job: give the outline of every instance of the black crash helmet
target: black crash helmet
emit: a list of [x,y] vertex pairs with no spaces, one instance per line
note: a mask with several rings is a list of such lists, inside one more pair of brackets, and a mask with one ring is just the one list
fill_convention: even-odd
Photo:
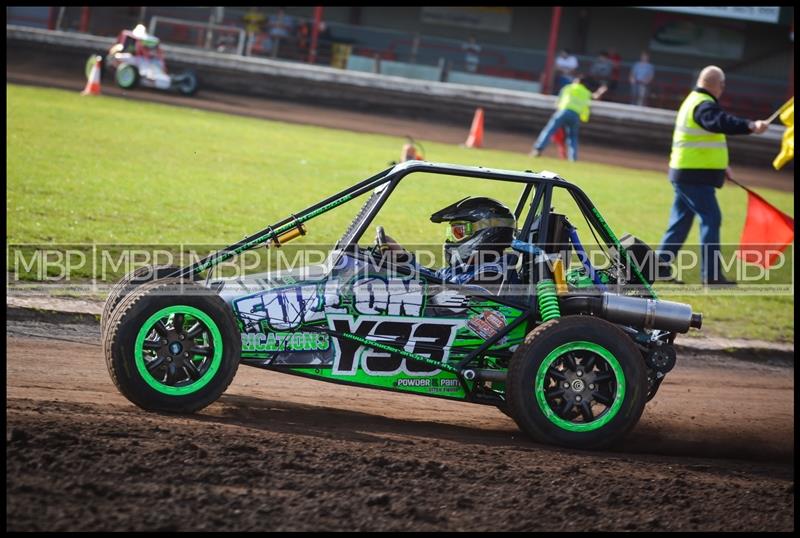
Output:
[[508,207],[493,199],[485,197],[467,197],[432,214],[430,220],[435,223],[448,222],[447,237],[444,245],[445,259],[448,265],[468,262],[475,252],[484,252],[498,255],[511,244],[515,232],[516,220]]

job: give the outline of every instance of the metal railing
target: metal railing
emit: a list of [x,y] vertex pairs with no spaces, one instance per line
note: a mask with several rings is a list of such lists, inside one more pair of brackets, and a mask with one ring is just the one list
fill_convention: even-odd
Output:
[[[328,51],[341,43],[347,45],[351,55],[435,67],[445,62],[443,81],[448,81],[447,71],[467,71],[466,53],[463,49],[464,41],[389,30],[361,27],[340,23],[329,23],[329,33],[321,38],[321,43],[327,42]],[[728,112],[755,119],[766,117],[786,100],[788,85],[786,80],[755,77],[727,73],[727,89],[719,101]],[[485,80],[491,82],[493,76],[500,87],[500,79],[513,79],[518,81],[541,82],[547,56],[544,50],[482,44],[476,74],[486,76]],[[694,85],[699,71],[654,63],[655,78],[648,91],[646,106],[676,110]],[[628,78],[635,61],[621,61],[615,69],[617,76],[613,89],[604,96],[603,101],[631,104],[631,89]],[[579,71],[588,75],[596,56],[578,55]],[[301,57],[292,57],[287,53],[276,56],[287,60],[306,61]],[[319,59],[323,61],[331,55],[321,54]]]
[[[544,71],[546,55],[544,50],[529,49],[480,43],[477,66],[467,64],[465,41],[402,31],[326,21],[326,30],[319,35],[314,63],[346,69],[350,55],[359,58],[361,66],[366,58],[373,60],[374,72],[381,73],[380,61],[394,62],[392,71],[411,78],[428,78],[431,70],[412,68],[421,65],[439,69],[439,81],[457,80],[462,83],[537,91]],[[164,43],[201,48],[221,52],[295,62],[309,63],[311,56],[311,19],[290,15],[292,23],[288,36],[270,36],[269,22],[265,19],[262,30],[248,36],[242,18],[245,8],[225,8],[224,24],[209,8],[179,8],[151,7],[146,11],[150,16],[149,27]],[[720,101],[729,112],[755,119],[767,116],[786,99],[789,85],[788,80],[745,76],[727,72],[727,89]],[[694,85],[697,71],[655,63],[655,80],[649,87],[645,102],[647,106],[675,110]],[[634,60],[618,63],[614,87],[603,97],[604,101],[631,103],[631,94],[628,76]],[[75,30],[79,26],[80,8],[59,8],[58,29]],[[595,56],[578,56],[580,72],[589,73]],[[104,28],[114,21],[98,21],[97,27]],[[400,68],[400,64],[408,64],[409,68]],[[185,12],[186,18],[176,18]],[[93,23],[91,31],[97,32]]]
[[246,34],[243,28],[215,24],[208,22],[204,23],[159,16],[152,16],[147,31],[153,35],[157,35],[163,43],[191,46],[222,52],[228,52],[240,55],[244,55],[246,40]]

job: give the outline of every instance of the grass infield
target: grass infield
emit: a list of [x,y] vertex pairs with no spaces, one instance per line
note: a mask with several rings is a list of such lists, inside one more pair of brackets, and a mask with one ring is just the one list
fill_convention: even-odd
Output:
[[[399,157],[402,138],[261,120],[105,96],[84,97],[72,92],[7,84],[7,243],[160,243],[229,244],[379,171]],[[618,237],[628,231],[656,248],[666,226],[674,191],[663,173],[628,168],[544,158],[533,160],[522,154],[490,150],[475,150],[427,141],[420,135],[430,161],[519,170],[553,170],[585,190]],[[471,179],[414,174],[394,193],[374,224],[382,224],[390,236],[404,244],[442,244],[444,227],[427,220],[432,212],[466,195],[489,195],[513,207],[521,187]],[[664,296],[669,300],[687,302],[705,315],[704,333],[730,337],[793,341],[793,287],[790,293],[728,295],[700,294]],[[746,192],[728,184],[717,193],[723,212],[722,240],[726,254],[736,248],[746,214]],[[309,223],[309,235],[301,241],[330,246],[341,234],[362,203],[357,199]],[[592,242],[587,226],[570,199],[555,197],[553,207],[568,216],[585,243]],[[793,194],[759,188],[759,193],[783,211],[793,216]],[[789,246],[787,266],[769,273],[769,283],[791,284],[792,250]],[[681,275],[687,283],[696,284],[700,278],[696,269]],[[699,243],[698,224],[694,225],[687,242]],[[369,231],[362,243],[373,237]]]

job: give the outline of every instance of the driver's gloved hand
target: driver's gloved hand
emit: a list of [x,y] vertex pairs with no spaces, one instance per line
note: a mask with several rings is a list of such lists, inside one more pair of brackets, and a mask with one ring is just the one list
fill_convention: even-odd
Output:
[[387,258],[392,264],[396,265],[400,265],[407,266],[410,268],[414,265],[414,258],[412,254],[404,249],[400,248],[402,249],[396,250],[391,250],[387,251]]
[[405,251],[405,249],[396,241],[391,237],[387,234],[384,234],[386,247],[390,250],[397,251]]

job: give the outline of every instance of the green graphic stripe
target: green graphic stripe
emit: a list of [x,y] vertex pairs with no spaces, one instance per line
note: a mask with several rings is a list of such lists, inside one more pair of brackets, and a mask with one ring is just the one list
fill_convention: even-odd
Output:
[[639,270],[637,266],[632,260],[626,248],[622,247],[615,235],[596,208],[591,209],[600,222],[606,232],[612,239],[614,244],[618,251],[624,253],[629,265],[644,286],[654,299],[658,299],[656,294]]
[[[221,333],[214,322],[207,314],[196,308],[184,305],[177,305],[164,308],[151,315],[144,323],[138,333],[134,347],[135,364],[140,375],[149,386],[158,392],[172,396],[180,396],[193,393],[201,389],[213,379],[222,362],[222,350],[223,346]],[[203,323],[211,333],[214,353],[209,368],[201,378],[188,385],[177,387],[166,385],[154,378],[147,369],[143,351],[144,340],[150,332],[157,321],[176,313],[188,314],[187,318],[191,316]]]
[[[625,377],[620,364],[613,354],[603,347],[594,343],[583,341],[576,341],[562,345],[550,352],[540,365],[536,376],[534,389],[536,398],[540,409],[549,420],[561,428],[573,432],[585,432],[599,429],[614,418],[622,406],[626,390]],[[593,421],[586,423],[573,423],[558,416],[552,409],[546,400],[544,382],[548,369],[554,361],[565,354],[576,350],[587,350],[595,353],[604,359],[612,369],[617,385],[616,393],[611,406]]]
[[[466,353],[475,349],[476,349],[485,343],[485,340],[481,339],[473,339],[463,340],[458,338],[449,349],[454,353],[459,352]],[[505,343],[491,346],[487,351],[488,352],[506,349],[518,345],[522,342],[523,338],[515,338],[517,339],[510,340]]]
[[[385,389],[398,392],[441,397],[456,400],[466,400],[466,395],[460,382],[454,374],[447,372],[441,372],[432,376],[417,375],[402,373],[387,376],[383,375],[371,375],[361,370],[352,375],[335,374],[330,368],[307,366],[291,368],[292,372],[319,379],[344,383],[351,385]],[[474,382],[466,381],[467,386],[471,389]]]
[[304,216],[298,217],[290,222],[241,245],[234,250],[223,252],[201,264],[193,272],[198,273],[212,266],[222,262],[242,252],[280,235],[296,227],[298,223],[302,223],[312,219],[352,199],[352,195],[346,195]]
[[269,359],[276,353],[274,352],[242,352],[241,355],[244,358]]
[[352,333],[342,333],[341,336],[371,347],[399,355],[403,357],[419,361],[452,373],[458,373],[458,370],[454,367],[436,360],[409,352],[405,350],[367,339]]

